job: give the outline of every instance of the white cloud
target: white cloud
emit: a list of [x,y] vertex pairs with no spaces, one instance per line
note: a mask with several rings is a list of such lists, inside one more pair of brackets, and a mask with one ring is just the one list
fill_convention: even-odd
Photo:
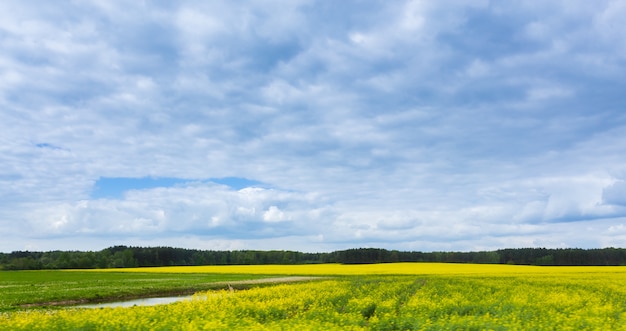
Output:
[[286,220],[286,218],[285,213],[275,206],[270,206],[263,214],[263,220],[267,222],[281,222],[285,220]]
[[[284,236],[282,228],[287,220],[291,223],[287,230],[299,235],[304,231],[314,231],[322,224],[329,221],[323,218],[327,214],[322,210],[330,208],[309,194],[302,194],[271,189],[250,188],[234,191],[219,185],[193,185],[128,191],[122,200],[101,199],[95,200],[84,200],[74,203],[50,204],[39,206],[31,206],[32,210],[24,213],[24,226],[28,231],[27,237],[36,238],[44,238],[48,236],[73,237],[79,236],[92,237],[104,236],[117,237],[166,238],[171,233],[190,233],[209,238],[218,238],[227,234],[246,237],[264,236],[262,232],[267,231]],[[276,229],[263,223],[280,223]],[[276,204],[285,205],[279,209]]]

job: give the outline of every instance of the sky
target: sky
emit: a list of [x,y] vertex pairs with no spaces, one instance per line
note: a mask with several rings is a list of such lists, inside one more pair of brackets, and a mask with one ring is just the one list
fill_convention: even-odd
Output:
[[0,251],[99,250],[115,245],[178,247],[211,250],[290,250],[320,252],[365,247],[418,251],[469,251],[527,247],[572,248],[626,247],[626,10],[626,1],[586,0],[540,1],[301,1],[25,1],[0,1]]

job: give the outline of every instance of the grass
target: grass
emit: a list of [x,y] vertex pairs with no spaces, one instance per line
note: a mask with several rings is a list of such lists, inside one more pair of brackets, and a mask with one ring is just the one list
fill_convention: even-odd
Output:
[[0,271],[0,311],[7,311],[27,307],[50,306],[63,304],[101,302],[125,299],[163,295],[191,294],[198,291],[213,289],[224,285],[220,282],[265,278],[265,275],[229,274],[204,274],[192,273],[186,274],[131,272],[111,272],[41,270],[43,271]]

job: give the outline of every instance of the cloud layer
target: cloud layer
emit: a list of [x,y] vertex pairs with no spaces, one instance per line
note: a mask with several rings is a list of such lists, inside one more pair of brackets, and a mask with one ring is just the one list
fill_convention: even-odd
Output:
[[[237,2],[225,1],[44,3],[4,2],[0,4],[0,220],[1,250],[99,249],[116,244],[174,246],[213,249],[289,249],[319,251],[365,246],[422,250],[469,250],[511,247],[588,247],[625,246],[626,220],[626,65],[626,6],[623,1],[554,1],[547,3],[388,1],[330,3],[304,1]],[[118,198],[92,195],[100,178],[147,178],[172,178],[179,184],[130,189]],[[250,187],[230,187],[211,178],[248,178]]]

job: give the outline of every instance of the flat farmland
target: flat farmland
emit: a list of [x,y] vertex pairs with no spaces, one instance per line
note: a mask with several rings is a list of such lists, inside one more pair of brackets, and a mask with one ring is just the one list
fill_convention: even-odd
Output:
[[[113,330],[367,330],[626,330],[626,267],[545,267],[493,265],[415,263],[357,265],[221,266],[115,269],[84,271],[33,271],[30,280],[6,281],[8,272],[1,273],[0,292],[5,310],[0,317],[0,330],[48,330],[52,329]],[[92,298],[95,292],[106,298],[106,288],[111,292],[127,286],[134,295],[139,295],[147,287],[145,294],[181,290],[189,291],[200,286],[192,300],[163,305],[120,308],[82,309],[68,307],[26,308],[23,303],[51,302],[50,298]],[[315,276],[320,278],[301,278],[302,282],[288,283],[272,283],[260,281],[262,286],[251,285],[227,289],[226,283],[260,278],[287,279],[294,276]],[[47,288],[47,297],[33,300],[33,293],[21,298],[18,289],[26,291],[31,287],[42,289]],[[79,295],[62,295],[68,286],[74,287]],[[14,293],[9,297],[10,303],[5,302],[5,293]]]
[[0,271],[0,311],[53,306],[60,306],[83,303],[101,302],[154,296],[188,294],[223,286],[223,282],[230,282],[263,278],[262,275],[226,274],[173,273],[155,273],[135,272],[131,273],[87,271],[77,270],[70,271],[48,270],[39,271]]

